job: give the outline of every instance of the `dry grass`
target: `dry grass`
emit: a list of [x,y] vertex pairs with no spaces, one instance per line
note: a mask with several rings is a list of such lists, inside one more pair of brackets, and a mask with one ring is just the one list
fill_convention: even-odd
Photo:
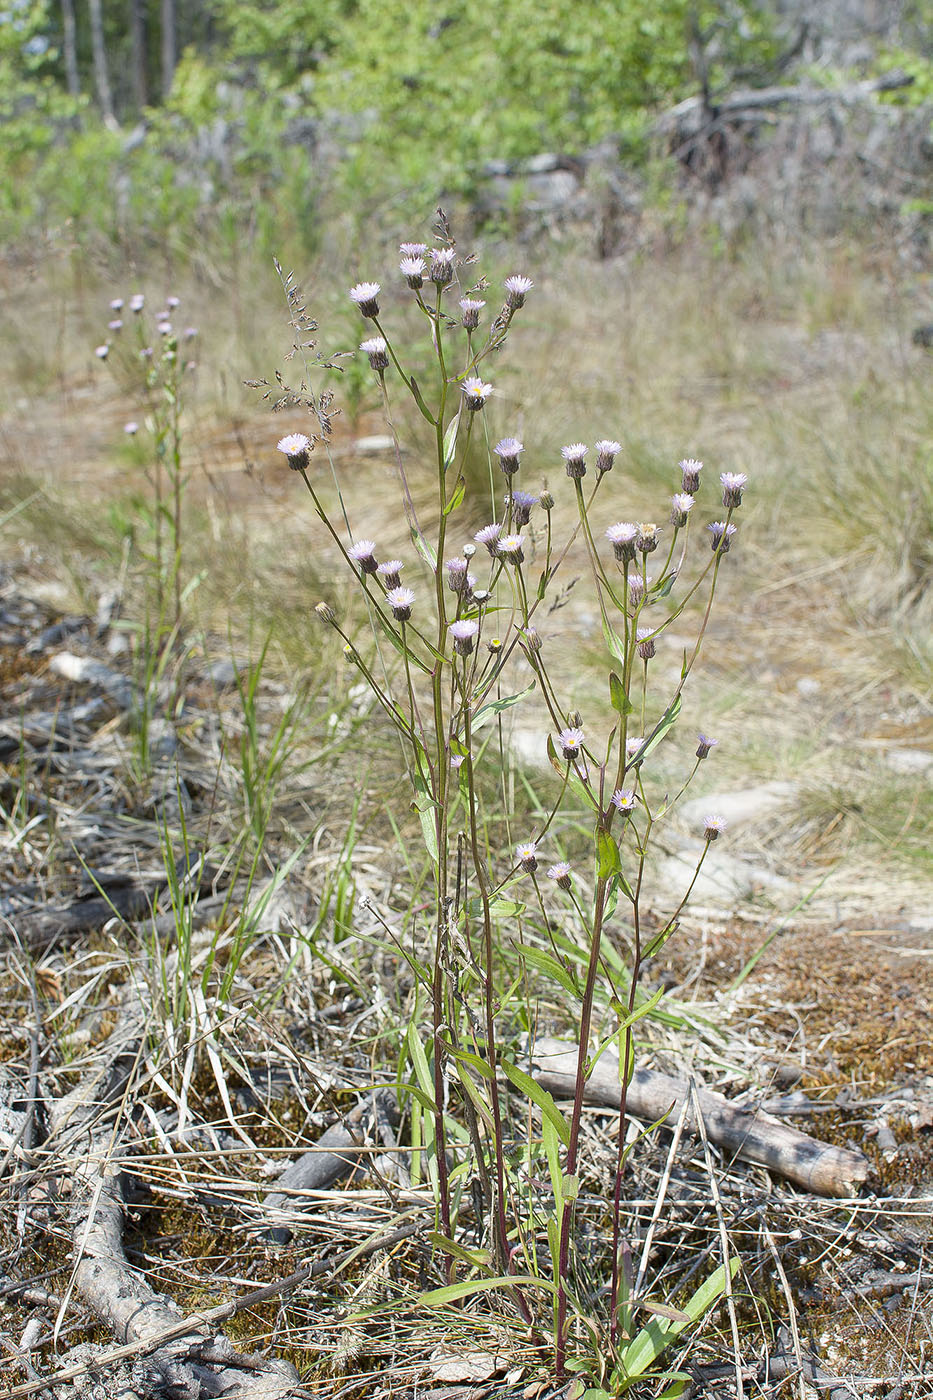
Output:
[[[929,381],[933,357],[910,344],[913,276],[893,253],[836,248],[750,250],[728,262],[696,247],[596,266],[568,254],[528,270],[539,283],[496,376],[496,431],[517,431],[527,444],[525,478],[561,488],[560,443],[606,435],[625,443],[605,496],[606,519],[654,517],[675,487],[674,464],[685,454],[704,458],[708,472],[747,470],[752,482],[702,670],[684,712],[684,733],[703,727],[722,741],[700,778],[713,792],[780,777],[798,784],[794,802],[742,833],[743,852],[768,862],[792,884],[782,908],[829,874],[811,909],[776,940],[737,995],[731,983],[774,926],[772,911],[692,918],[655,968],[688,1011],[680,1031],[654,1030],[656,1061],[681,1068],[686,1055],[719,1088],[767,1084],[771,1065],[793,1058],[834,1108],[813,1130],[859,1142],[884,1096],[899,1104],[900,1157],[870,1146],[880,1199],[821,1206],[735,1164],[718,1164],[730,1240],[748,1264],[737,1320],[747,1357],[772,1349],[775,1320],[796,1308],[838,1375],[866,1373],[921,1400],[931,1344],[914,1296],[892,1313],[854,1291],[892,1262],[877,1238],[892,1240],[911,1269],[928,1269],[929,1129],[913,1128],[897,1092],[929,1075],[930,938],[902,926],[930,909],[931,771],[897,755],[933,748],[933,491]],[[162,1048],[160,1091],[145,1091],[154,1114],[182,1094],[205,1134],[192,1152],[172,1152],[144,1123],[135,1147],[147,1194],[139,1202],[132,1259],[189,1308],[286,1274],[299,1257],[362,1241],[397,1214],[382,1189],[336,1189],[301,1203],[302,1251],[256,1245],[257,1206],[273,1162],[307,1144],[347,1103],[350,1089],[392,1077],[412,993],[375,914],[348,931],[327,919],[313,948],[295,937],[293,923],[315,922],[327,877],[345,854],[346,811],[359,796],[362,823],[350,851],[351,885],[391,927],[405,922],[420,871],[410,814],[388,807],[396,758],[373,722],[362,767],[345,754],[285,784],[269,851],[270,868],[311,832],[314,841],[290,883],[279,929],[256,944],[226,1010],[209,1003],[234,1109],[232,1122],[213,1063]],[[281,363],[285,318],[272,270],[235,289],[181,272],[172,282],[200,336],[201,366],[190,438],[192,522],[186,566],[207,570],[192,607],[205,648],[253,655],[273,628],[264,716],[269,724],[305,666],[316,696],[300,756],[310,757],[343,705],[347,671],[312,626],[311,607],[339,583],[336,564],[273,450],[276,436],[304,425],[295,415],[274,420],[239,385]],[[28,503],[4,524],[0,548],[26,587],[64,609],[93,612],[98,591],[118,578],[142,468],[121,429],[133,412],[92,357],[108,298],[117,291],[170,288],[161,271],[124,286],[64,260],[4,271],[0,294],[9,332],[0,345],[0,515]],[[292,1356],[314,1393],[354,1396],[424,1383],[426,1354],[441,1340],[501,1349],[528,1382],[541,1364],[528,1339],[493,1312],[413,1320],[400,1303],[441,1278],[427,1250],[401,1247],[237,1320],[233,1333]],[[138,957],[109,937],[82,952],[54,950],[34,969],[63,1085],[110,1026],[114,1005]],[[652,1262],[654,1288],[674,1299],[693,1266],[718,1259],[719,1233],[702,1149],[684,1146]],[[334,452],[358,533],[378,538],[386,554],[409,552],[388,457],[356,455],[353,437],[383,429],[367,394],[337,424]],[[76,802],[38,766],[30,778],[33,800],[47,787],[60,809],[56,824],[10,840],[5,875],[23,881],[48,867],[63,890],[80,874],[65,859]],[[571,701],[591,712],[599,626],[573,595],[544,628]],[[193,722],[185,742],[202,775],[192,788],[204,830],[217,832],[239,801],[210,724]],[[586,1119],[594,1168],[581,1197],[583,1268],[599,1279],[612,1122],[594,1109]],[[627,1232],[640,1239],[650,1218],[668,1147],[652,1138],[633,1155]],[[353,348],[359,325],[345,316],[342,287],[306,279],[326,348]],[[6,963],[5,1059],[23,1070],[32,1011],[13,960]],[[724,1315],[698,1345],[694,1360],[722,1363],[735,1342]],[[55,1222],[24,1239],[20,1275],[39,1272],[42,1245],[65,1231]],[[419,423],[401,416],[416,482]],[[771,1265],[777,1248],[789,1275],[790,1303]],[[20,778],[10,763],[1,796],[7,810]],[[13,657],[5,657],[7,695],[23,680]],[[286,1068],[287,1085],[268,1086],[270,1065]],[[540,1014],[561,1022],[553,989]],[[423,1210],[424,1191],[411,1190],[402,1205]],[[347,1320],[391,1300],[397,1311]],[[49,1267],[67,1271],[64,1241]],[[346,268],[346,283],[381,268]],[[194,686],[192,711],[210,698]],[[519,263],[503,249],[503,272]]]

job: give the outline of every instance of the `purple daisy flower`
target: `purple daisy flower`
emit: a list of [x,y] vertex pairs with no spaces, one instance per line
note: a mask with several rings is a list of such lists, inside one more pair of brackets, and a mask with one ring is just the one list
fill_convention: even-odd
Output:
[[387,343],[383,337],[377,336],[360,343],[360,349],[368,355],[371,368],[381,375],[388,366],[389,360],[387,352]]
[[523,443],[515,437],[508,437],[500,440],[495,446],[493,450],[499,459],[500,467],[505,474],[511,475],[518,471],[520,463],[519,458],[524,449]]
[[559,887],[565,890],[570,890],[572,883],[572,876],[571,867],[569,863],[565,861],[560,861],[549,867],[547,871],[548,878],[554,880]]
[[452,635],[454,643],[454,650],[458,653],[465,656],[471,654],[474,648],[475,640],[479,632],[479,623],[473,620],[457,620],[450,624],[449,629]]
[[496,553],[501,558],[510,563],[519,564],[523,562],[524,556],[523,552],[524,538],[520,532],[499,537]]
[[687,524],[689,513],[695,503],[694,497],[686,493],[678,493],[672,497],[670,523],[676,528],[682,528]]
[[349,293],[350,298],[359,308],[363,318],[373,318],[379,315],[378,296],[381,289],[380,284],[373,282],[363,282],[354,286]]
[[398,587],[387,591],[386,596],[386,601],[392,610],[395,618],[400,621],[408,620],[411,616],[412,608],[415,598],[415,593],[410,588]]
[[694,495],[699,488],[700,476],[703,465],[702,461],[694,459],[682,459],[679,464],[682,475],[682,488],[684,493]]
[[461,321],[464,328],[468,330],[474,330],[478,327],[480,311],[486,306],[485,301],[466,298],[462,298],[459,303],[462,312]]
[[631,522],[619,522],[608,527],[605,533],[613,547],[615,558],[620,561],[630,561],[634,559],[638,529],[637,525]]
[[412,255],[403,258],[399,265],[400,270],[406,278],[409,287],[416,290],[422,287],[426,270],[426,263],[421,255]]
[[708,737],[701,733],[698,736],[698,746],[696,752],[696,757],[701,760],[706,758],[709,754],[712,748],[716,746],[719,742],[717,739]]
[[714,553],[718,552],[724,554],[730,550],[732,536],[736,533],[736,525],[720,521],[708,524],[707,528],[711,536],[711,547]]
[[558,739],[564,758],[571,762],[583,754],[584,733],[581,727],[567,727],[560,732]]
[[536,503],[538,498],[532,494],[521,490],[516,490],[510,493],[509,502],[511,506],[513,523],[520,527],[525,525],[529,522],[531,510]]
[[711,842],[717,839],[726,828],[728,822],[721,815],[711,814],[704,817],[704,838],[707,842]]
[[621,450],[621,444],[613,440],[602,440],[595,443],[594,448],[597,454],[596,471],[602,474],[612,469],[615,457]]
[[301,470],[307,468],[312,447],[311,439],[300,433],[294,433],[282,438],[277,444],[277,450],[287,455],[289,466],[294,470]]
[[525,275],[516,274],[506,278],[504,283],[507,294],[507,307],[511,310],[519,309],[524,305],[525,297],[534,285],[533,281]]
[[537,868],[537,842],[532,840],[517,844],[515,855],[517,864],[527,873],[533,873]]
[[723,488],[723,506],[728,509],[735,508],[741,505],[743,492],[748,480],[747,474],[727,472],[720,475],[720,481]]
[[467,409],[473,413],[482,409],[489,397],[494,392],[492,384],[484,383],[479,377],[470,377],[464,380],[461,387]]
[[578,442],[561,447],[561,454],[565,463],[567,475],[573,479],[582,478],[586,472],[586,465],[587,445]]
[[474,536],[476,543],[485,546],[491,556],[495,557],[498,552],[498,546],[502,528],[501,524],[493,522],[479,529]]

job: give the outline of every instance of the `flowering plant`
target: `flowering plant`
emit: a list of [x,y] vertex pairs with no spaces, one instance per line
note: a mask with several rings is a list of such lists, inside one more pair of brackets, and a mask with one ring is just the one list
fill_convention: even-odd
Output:
[[[500,439],[490,429],[490,415],[500,416],[494,385],[483,378],[535,286],[524,274],[507,277],[498,311],[482,319],[492,289],[484,278],[459,291],[465,268],[443,219],[436,245],[402,244],[399,286],[385,301],[411,296],[431,339],[437,374],[429,390],[406,369],[404,350],[383,315],[381,284],[361,281],[348,293],[361,312],[366,337],[360,347],[376,376],[392,432],[391,396],[409,394],[432,431],[434,493],[431,509],[415,504],[397,435],[395,463],[412,552],[409,558],[381,559],[378,541],[354,538],[342,495],[339,512],[329,507],[327,478],[315,471],[316,454],[329,456],[330,405],[304,388],[312,420],[309,432],[288,434],[277,445],[302,480],[354,586],[364,598],[382,663],[348,628],[333,602],[317,605],[403,742],[412,807],[417,811],[433,877],[428,957],[416,965],[422,991],[407,1036],[418,1138],[435,1195],[447,1281],[427,1299],[442,1304],[481,1286],[505,1289],[524,1321],[537,1328],[540,1292],[550,1297],[556,1370],[565,1374],[580,1306],[572,1273],[573,1220],[581,1173],[581,1122],[587,1079],[604,1048],[617,1044],[623,1079],[612,1210],[613,1240],[607,1310],[596,1330],[626,1375],[634,1364],[620,1210],[626,1156],[625,1087],[632,1070],[634,1026],[658,1002],[637,992],[643,963],[672,935],[707,852],[726,824],[716,815],[706,817],[694,879],[658,927],[646,926],[646,858],[656,826],[666,817],[717,740],[700,734],[691,770],[676,796],[658,801],[648,780],[655,750],[677,724],[683,690],[700,652],[747,477],[731,472],[721,475],[723,519],[709,524],[699,566],[688,581],[687,556],[702,539],[694,525],[703,464],[685,458],[663,524],[613,519],[605,484],[624,449],[613,439],[570,443],[551,453],[569,481],[564,505],[549,489],[525,490],[530,456],[511,422]],[[535,692],[552,727],[544,747],[558,779],[549,809],[506,851],[489,848],[480,797],[490,758],[485,732]],[[610,733],[594,737],[596,722],[568,709],[548,666],[549,638],[539,630],[560,569],[573,549],[585,553],[606,647]],[[549,975],[572,999],[579,1054],[569,1119],[517,1059],[514,1013],[497,950],[507,934],[527,970]],[[544,1230],[548,1268],[540,1263],[538,1207],[522,1208],[506,1123],[516,1094],[540,1121],[540,1139],[527,1144],[529,1177],[543,1146],[554,1201]],[[464,465],[472,440],[480,438],[503,475],[503,497],[484,503],[492,518],[478,530],[461,527],[470,507]],[[669,630],[693,603],[700,620],[670,693],[655,702],[648,674]],[[571,797],[589,812],[592,832],[590,868],[574,869],[558,844],[559,813]],[[488,1224],[485,1251],[466,1251],[461,1237],[462,1180],[473,1171]],[[610,955],[610,933],[630,947],[629,967]],[[458,1261],[486,1274],[482,1282],[456,1280]],[[532,922],[547,935],[545,949],[527,936]],[[430,1024],[423,1041],[419,1007],[428,1002]],[[459,1090],[466,1130],[451,1107]],[[285,280],[293,310],[300,294]],[[553,855],[543,883],[538,864]]]

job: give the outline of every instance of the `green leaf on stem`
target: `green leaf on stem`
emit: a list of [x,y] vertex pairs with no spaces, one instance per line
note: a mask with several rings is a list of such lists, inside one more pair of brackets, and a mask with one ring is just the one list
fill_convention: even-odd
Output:
[[626,661],[625,645],[604,616],[602,622],[602,628],[605,641],[610,654],[624,666]]
[[684,1306],[683,1321],[666,1322],[655,1318],[651,1319],[626,1348],[621,1359],[626,1379],[633,1379],[642,1375],[688,1325],[699,1321],[727,1290],[729,1285],[741,1268],[741,1262],[736,1256],[728,1260],[728,1277],[726,1267],[721,1266],[700,1286]]
[[[489,901],[490,916],[497,918],[515,918],[525,912],[526,905],[522,902],[495,897]],[[468,912],[472,918],[481,918],[483,914],[483,904],[480,896],[472,896],[467,903]]]
[[444,517],[448,516],[461,505],[465,495],[466,483],[464,477],[460,476],[453,493],[445,505],[443,511]]
[[536,683],[533,679],[526,688],[519,692],[509,696],[498,698],[481,707],[473,717],[472,728],[475,730],[490,722],[498,715],[518,703],[534,689]]
[[413,774],[413,785],[418,795],[412,806],[419,816],[424,843],[429,856],[436,865],[438,859],[438,850],[435,814],[438,805],[432,795],[424,778],[419,774]]
[[597,826],[596,831],[597,865],[597,875],[599,880],[606,880],[621,874],[622,866],[618,845],[611,833]]
[[626,692],[619,676],[614,671],[609,673],[610,698],[613,709],[622,717],[633,712],[634,707]]
[[681,707],[681,695],[678,693],[664,714],[653,732],[645,744],[635,754],[632,762],[636,762],[646,758],[661,741],[674,725],[680,713]]
[[556,1285],[547,1280],[530,1275],[506,1275],[462,1282],[431,1290],[422,1294],[416,1301],[424,1306],[435,1307],[464,1298],[476,1293],[502,1288],[510,1289],[518,1286],[537,1287],[553,1294],[557,1292]]
[[428,409],[414,376],[410,376],[409,387],[414,398],[417,406],[425,419],[433,426],[437,426],[433,416]]
[[418,551],[428,564],[432,570],[436,569],[437,563],[436,553],[434,549],[421,532],[413,527],[410,532],[412,541]]
[[451,465],[454,459],[456,448],[456,444],[462,410],[458,410],[457,414],[453,417],[444,435],[443,444],[443,462],[445,474]]
[[571,974],[557,958],[543,950],[527,947],[521,947],[518,952],[525,964],[543,973],[555,981],[576,1000],[582,998],[582,990]]
[[570,1127],[558,1109],[551,1095],[539,1085],[536,1081],[507,1058],[503,1056],[499,1061],[503,1071],[509,1079],[529,1100],[537,1105],[554,1128],[565,1147],[569,1145],[570,1137]]

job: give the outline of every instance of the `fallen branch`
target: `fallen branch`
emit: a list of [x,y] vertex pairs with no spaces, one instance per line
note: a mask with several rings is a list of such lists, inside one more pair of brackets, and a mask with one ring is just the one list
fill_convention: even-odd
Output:
[[[869,1162],[860,1152],[825,1144],[754,1109],[738,1106],[719,1095],[700,1088],[695,1092],[709,1140],[732,1157],[760,1164],[818,1195],[841,1197],[854,1195],[868,1176]],[[652,1123],[667,1117],[677,1119],[690,1097],[689,1084],[654,1070],[636,1069],[627,1090],[627,1113]],[[556,1098],[573,1096],[578,1050],[572,1043],[543,1037],[533,1044],[532,1072],[538,1083]],[[618,1109],[621,1103],[618,1059],[606,1052],[586,1080],[585,1102]],[[686,1105],[685,1130],[696,1134],[698,1125],[690,1103]]]

